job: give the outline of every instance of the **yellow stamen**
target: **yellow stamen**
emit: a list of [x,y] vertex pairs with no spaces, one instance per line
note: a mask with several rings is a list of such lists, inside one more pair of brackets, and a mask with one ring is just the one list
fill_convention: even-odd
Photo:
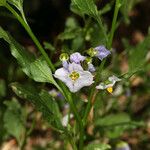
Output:
[[110,93],[112,94],[113,90],[113,88],[112,87],[108,87],[106,90]]
[[73,81],[76,81],[79,77],[80,76],[78,72],[73,71],[69,76]]

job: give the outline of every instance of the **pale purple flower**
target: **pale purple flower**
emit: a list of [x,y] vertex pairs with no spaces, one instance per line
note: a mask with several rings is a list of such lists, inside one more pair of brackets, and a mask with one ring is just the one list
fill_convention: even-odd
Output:
[[74,93],[75,92],[79,91],[82,87],[86,86],[90,86],[94,81],[93,80],[93,75],[88,71],[84,71],[80,64],[73,63],[75,62],[69,64],[68,69],[63,68],[63,67],[59,69],[56,70],[54,76],[59,79],[67,85],[67,86],[70,90],[70,91]]
[[96,72],[94,71],[96,70],[93,64],[91,63],[89,63],[88,66],[88,71],[92,72]]
[[101,61],[109,55],[112,53],[104,47],[106,46],[101,45],[99,46],[94,48],[97,52],[95,56],[99,58]]
[[83,61],[84,61],[86,57],[81,55],[80,53],[76,52],[70,55],[70,61],[78,64]]
[[67,69],[69,65],[67,61],[65,60],[66,61],[62,61],[62,66],[66,69]]

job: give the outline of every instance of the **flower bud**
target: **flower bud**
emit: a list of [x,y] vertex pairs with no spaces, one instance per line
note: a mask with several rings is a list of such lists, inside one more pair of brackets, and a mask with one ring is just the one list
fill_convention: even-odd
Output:
[[86,57],[85,62],[86,60],[87,64],[91,64],[92,62],[92,58],[90,57]]
[[67,61],[69,58],[68,54],[66,53],[62,53],[59,58],[61,61]]
[[116,150],[131,150],[131,149],[128,144],[129,143],[127,143],[123,141],[119,142],[116,146]]
[[97,52],[94,48],[91,48],[87,50],[87,54],[88,54],[92,57],[96,56]]

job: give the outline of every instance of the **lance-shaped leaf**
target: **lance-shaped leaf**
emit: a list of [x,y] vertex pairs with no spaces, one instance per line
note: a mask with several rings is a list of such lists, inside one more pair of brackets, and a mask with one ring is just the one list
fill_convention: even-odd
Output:
[[86,150],[110,150],[111,148],[111,146],[107,144],[101,144],[103,143],[99,144],[91,143],[93,144],[89,144],[85,149]]
[[13,5],[20,11],[24,10],[23,9],[23,0],[5,0],[12,5]]
[[18,83],[12,83],[11,85],[12,89],[16,94],[18,96],[21,98],[26,99],[32,103],[33,103],[37,110],[40,110],[38,111],[42,112],[44,119],[48,121],[48,123],[59,130],[62,130],[63,128],[60,118],[61,114],[60,114],[58,106],[56,102],[50,95],[50,94],[45,91],[42,91],[40,92],[33,87],[31,86],[22,85]]
[[137,45],[136,47],[132,47],[132,45],[129,49],[128,47],[129,55],[129,71],[135,72],[136,71],[142,69],[144,69],[144,67],[143,67],[146,61],[146,53],[147,55],[149,48],[150,50],[150,43],[149,45],[150,37],[150,33],[143,41],[138,44]]
[[11,101],[6,101],[4,102],[7,107],[7,108],[4,114],[4,126],[8,133],[16,138],[18,143],[19,143],[20,147],[21,146],[23,141],[25,137],[25,117],[23,109],[16,99],[12,99]]
[[2,38],[7,42],[10,44],[10,49],[13,56],[15,57],[22,68],[23,72],[31,78],[38,82],[47,82],[52,83],[56,85],[56,83],[53,78],[52,73],[48,65],[45,60],[42,59],[42,58],[35,60],[35,57],[30,53],[22,46],[17,42],[5,31],[1,28],[0,29],[0,38]]
[[6,0],[0,0],[0,6],[5,6],[6,2]]
[[30,64],[30,71],[31,75],[30,77],[36,81],[39,82],[49,82],[53,83],[55,82],[53,77],[52,74],[52,73],[48,65],[47,66],[47,62],[41,58],[36,60]]
[[72,4],[71,4],[73,8],[72,10],[76,10],[74,12],[79,14],[80,11],[80,14],[85,14],[95,18],[96,17],[98,16],[98,11],[96,6],[93,0],[72,0]]
[[105,43],[108,39],[106,38],[108,38],[106,34],[106,31],[99,15],[100,13],[98,11],[97,7],[94,2],[94,0],[72,0],[71,3],[72,1],[71,6],[71,10],[75,13],[81,16],[87,15],[94,18],[98,23],[103,33],[103,34],[105,41]]
[[22,68],[23,72],[29,76],[30,76],[30,65],[35,59],[33,55],[25,50],[26,49],[17,42],[5,31],[0,27],[0,38],[2,38],[7,42],[9,43],[11,52],[14,57],[15,57]]

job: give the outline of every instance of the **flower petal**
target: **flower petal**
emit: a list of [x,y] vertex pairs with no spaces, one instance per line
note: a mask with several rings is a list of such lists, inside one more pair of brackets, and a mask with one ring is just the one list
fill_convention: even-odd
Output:
[[102,45],[103,46],[99,46],[94,49],[98,51],[99,52],[95,55],[101,60],[102,60],[110,54],[112,53],[108,50]]
[[109,77],[108,80],[114,84],[119,81],[120,81],[122,80],[117,77],[113,75],[114,76]]
[[93,75],[88,71],[82,71],[84,72],[79,72],[80,76],[79,79],[77,79],[74,83],[74,87],[73,85],[74,89],[73,88],[74,92],[76,92],[81,89],[81,88],[85,86],[89,86],[94,82],[93,79]]
[[65,69],[69,69],[68,68],[69,65],[67,61],[62,61],[62,65]]
[[94,71],[96,70],[93,64],[91,63],[89,63],[88,66],[88,71],[92,72],[96,72]]
[[81,55],[80,53],[76,52],[77,53],[72,53],[74,54],[70,55],[70,61],[73,62],[77,63],[77,64],[81,62],[82,61],[84,61],[86,57]]
[[83,71],[83,69],[80,64],[77,64],[73,62],[74,63],[70,63],[69,66],[69,68],[68,69],[70,73],[74,71],[78,72],[79,71]]
[[54,77],[59,79],[64,82],[67,82],[68,78],[69,78],[68,75],[69,74],[67,70],[63,68],[59,68],[61,69],[57,69],[55,72]]
[[109,87],[113,87],[114,84],[106,84],[102,82],[97,86],[96,85],[96,89],[100,89],[103,90],[109,88]]

